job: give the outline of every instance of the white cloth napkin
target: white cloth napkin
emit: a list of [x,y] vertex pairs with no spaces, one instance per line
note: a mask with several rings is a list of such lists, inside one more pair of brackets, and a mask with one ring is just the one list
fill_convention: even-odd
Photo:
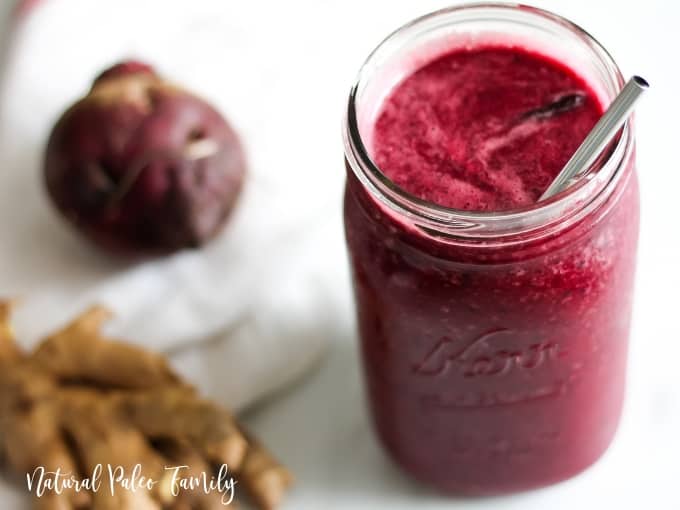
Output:
[[[339,288],[336,284],[339,247],[337,237],[328,234],[337,218],[342,167],[339,145],[308,144],[304,134],[314,127],[296,115],[299,102],[307,100],[306,88],[297,79],[307,62],[292,57],[299,49],[275,17],[240,5],[237,17],[230,12],[232,2],[217,0],[41,0],[6,31],[0,97],[0,295],[23,298],[16,317],[17,331],[27,347],[93,303],[105,303],[117,314],[108,332],[151,348],[171,353],[177,368],[210,395],[238,410],[288,385],[310,369],[320,357],[328,331],[335,326]],[[88,89],[93,76],[109,65],[130,56],[150,62],[163,74],[206,97],[220,109],[241,134],[251,167],[247,185],[235,215],[219,239],[201,250],[134,265],[109,258],[83,240],[52,211],[42,185],[42,151],[51,126],[65,108]],[[315,153],[336,149],[339,161],[336,168],[317,168]]]

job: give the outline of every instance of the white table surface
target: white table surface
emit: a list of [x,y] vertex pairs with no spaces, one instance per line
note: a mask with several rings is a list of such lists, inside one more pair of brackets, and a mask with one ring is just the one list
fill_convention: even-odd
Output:
[[[298,118],[291,118],[291,131],[307,144],[318,144],[328,148],[315,164],[337,183],[338,212],[332,246],[322,252],[337,258],[338,283],[346,292],[345,306],[336,312],[347,318],[343,330],[329,332],[332,349],[320,369],[288,393],[249,412],[246,421],[294,471],[299,482],[283,510],[356,509],[439,509],[552,510],[586,508],[680,510],[680,157],[680,130],[677,126],[680,115],[680,4],[671,0],[646,2],[536,1],[536,5],[563,14],[592,32],[611,52],[626,74],[642,74],[653,86],[638,111],[638,167],[641,177],[642,219],[636,299],[626,406],[620,430],[610,450],[596,465],[574,479],[546,489],[508,497],[477,499],[444,499],[404,478],[388,461],[374,440],[364,403],[341,226],[340,203],[343,170],[340,122],[346,94],[360,63],[376,43],[390,31],[411,18],[451,3],[445,0],[372,0],[256,2],[241,1],[244,17],[260,10],[262,15],[280,22],[287,37],[305,40],[308,53],[290,55],[308,63],[299,83],[308,89],[308,101],[299,105]],[[20,495],[10,496],[7,484],[0,485],[5,508],[23,508]],[[287,44],[279,35],[271,44]]]

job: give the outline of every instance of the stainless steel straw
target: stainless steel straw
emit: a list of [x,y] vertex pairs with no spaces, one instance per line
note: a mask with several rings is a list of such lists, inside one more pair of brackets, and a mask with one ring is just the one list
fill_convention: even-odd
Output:
[[648,81],[639,76],[633,76],[627,83],[567,163],[544,193],[539,200],[544,200],[562,191],[572,183],[572,179],[587,171],[618,131],[629,116],[642,93],[649,87]]

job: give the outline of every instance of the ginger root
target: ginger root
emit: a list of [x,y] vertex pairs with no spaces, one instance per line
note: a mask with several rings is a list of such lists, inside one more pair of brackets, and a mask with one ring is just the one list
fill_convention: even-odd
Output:
[[125,343],[108,340],[101,335],[100,330],[104,322],[111,318],[111,312],[104,308],[97,306],[87,311],[62,330],[47,338],[37,349],[33,355],[34,360],[61,380],[76,381],[117,388],[134,389],[177,384],[179,380],[163,356]]
[[247,453],[240,470],[240,480],[244,485],[251,499],[261,510],[273,510],[280,505],[293,482],[292,474],[274,458],[272,454],[254,438],[250,434],[246,434],[249,446]]
[[117,400],[120,413],[150,438],[184,437],[208,460],[217,464],[225,464],[237,471],[245,456],[248,445],[231,415],[226,411],[205,400],[200,399],[194,392],[182,387],[162,387],[146,391],[126,394]]
[[40,497],[33,493],[33,508],[37,510],[215,510],[226,507],[222,493],[202,489],[175,491],[171,479],[172,466],[187,466],[183,476],[197,479],[214,477],[221,466],[225,464],[259,509],[270,510],[277,508],[292,483],[292,476],[259,442],[246,433],[226,409],[200,397],[192,387],[177,376],[163,356],[102,336],[100,329],[111,313],[101,307],[93,307],[60,331],[48,337],[31,353],[24,353],[17,345],[10,325],[11,303],[0,301],[0,452],[7,465],[26,481],[39,470],[56,471],[76,482],[86,481],[100,465],[103,477],[112,474],[107,469],[119,470],[127,476],[138,468],[138,476],[155,482],[133,490],[83,489],[71,484],[60,491],[49,490]]
[[[210,472],[210,466],[197,450],[187,442],[175,439],[156,440],[155,445],[174,466],[186,466],[187,471],[182,476],[189,476],[195,479],[200,480],[204,473]],[[229,500],[229,495],[225,495],[215,492],[206,492],[199,490],[189,490],[181,489],[175,501],[174,510],[224,510],[225,502]],[[237,503],[232,501],[229,506],[232,510],[237,509]]]

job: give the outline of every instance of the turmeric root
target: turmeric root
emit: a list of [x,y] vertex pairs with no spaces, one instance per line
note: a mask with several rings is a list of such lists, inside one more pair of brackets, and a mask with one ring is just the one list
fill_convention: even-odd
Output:
[[260,510],[271,510],[277,507],[292,481],[291,475],[253,437],[248,437],[227,410],[200,397],[194,389],[176,376],[163,356],[101,336],[100,327],[111,314],[101,306],[92,308],[61,331],[47,338],[32,354],[26,355],[17,346],[9,323],[10,303],[0,301],[0,452],[14,471],[28,479],[36,470],[57,471],[74,482],[86,481],[99,468],[103,479],[99,490],[68,485],[60,491],[49,490],[40,497],[34,494],[34,509],[39,510],[213,510],[225,508],[223,493],[198,487],[194,490],[177,492],[173,488],[173,466],[187,466],[182,478],[212,479],[218,466],[226,464],[230,473],[235,473]]

